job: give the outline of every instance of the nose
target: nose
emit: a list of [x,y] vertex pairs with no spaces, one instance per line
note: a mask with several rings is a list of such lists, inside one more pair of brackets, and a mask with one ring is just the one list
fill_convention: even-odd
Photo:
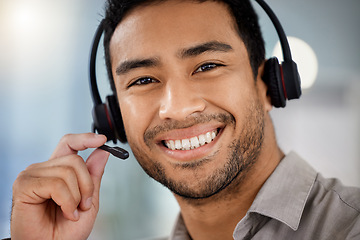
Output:
[[172,119],[181,121],[187,119],[185,118],[191,115],[191,114],[204,111],[206,105],[205,101],[201,95],[200,90],[194,86],[189,82],[182,81],[178,81],[172,83],[168,82],[165,87],[163,95],[161,102],[159,113],[160,119]]

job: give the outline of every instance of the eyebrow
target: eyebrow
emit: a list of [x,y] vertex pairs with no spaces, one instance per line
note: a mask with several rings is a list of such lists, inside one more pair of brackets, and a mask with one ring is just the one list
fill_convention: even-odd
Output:
[[208,42],[197,45],[196,46],[181,50],[178,55],[179,55],[180,58],[184,58],[193,57],[200,55],[206,52],[228,52],[233,50],[233,48],[228,44],[216,41],[210,41],[212,42]]
[[116,74],[119,75],[125,74],[129,72],[130,70],[138,68],[149,67],[154,67],[159,65],[160,63],[159,59],[155,58],[149,58],[147,59],[138,59],[126,61],[122,62],[116,69]]
[[[195,57],[204,53],[209,52],[228,52],[234,49],[228,44],[216,41],[212,41],[204,43],[198,45],[180,50],[177,56],[182,59],[186,58]],[[121,75],[125,74],[134,69],[139,68],[144,68],[155,67],[160,65],[160,60],[157,58],[148,58],[146,59],[137,59],[125,61],[120,64],[116,69],[116,74]]]

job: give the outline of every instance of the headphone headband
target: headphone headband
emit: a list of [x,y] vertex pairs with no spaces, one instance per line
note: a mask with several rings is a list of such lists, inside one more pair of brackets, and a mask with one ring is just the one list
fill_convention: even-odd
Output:
[[91,91],[92,98],[94,103],[94,105],[102,104],[102,101],[99,92],[96,77],[96,66],[95,68],[96,63],[96,59],[99,43],[102,35],[104,31],[104,20],[102,20],[99,25],[94,36],[94,38],[91,50],[89,68],[90,75],[89,76]]

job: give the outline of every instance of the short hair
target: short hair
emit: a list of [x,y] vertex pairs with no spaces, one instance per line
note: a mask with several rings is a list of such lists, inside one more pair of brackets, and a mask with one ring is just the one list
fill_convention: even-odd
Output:
[[[236,23],[236,28],[240,37],[244,43],[248,53],[250,63],[255,81],[258,74],[258,69],[264,60],[265,58],[265,49],[264,42],[258,20],[258,17],[252,5],[249,0],[193,0],[191,1],[202,3],[202,2],[211,1],[223,2],[227,5],[231,14],[234,18]],[[108,0],[106,7],[106,15],[104,21],[104,46],[106,66],[112,89],[115,92],[114,82],[111,68],[110,49],[110,41],[118,24],[121,22],[125,15],[138,6],[144,6],[164,2],[170,0]]]

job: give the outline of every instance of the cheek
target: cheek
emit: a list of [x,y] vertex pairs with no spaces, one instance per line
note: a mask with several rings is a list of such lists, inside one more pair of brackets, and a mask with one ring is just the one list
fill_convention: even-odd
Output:
[[230,113],[234,115],[238,115],[249,105],[251,100],[256,94],[254,81],[253,77],[245,72],[237,72],[230,74],[213,85],[208,85],[206,92],[206,101],[213,105]]
[[143,141],[143,135],[145,131],[149,126],[154,118],[155,108],[155,104],[149,104],[148,105],[149,101],[140,101],[130,97],[124,97],[119,99],[119,103],[121,111],[125,129],[127,137],[129,141]]

